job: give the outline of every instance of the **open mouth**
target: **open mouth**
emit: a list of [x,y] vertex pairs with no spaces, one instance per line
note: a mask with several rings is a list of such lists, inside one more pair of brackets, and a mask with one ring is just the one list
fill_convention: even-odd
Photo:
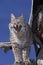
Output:
[[20,31],[22,27],[22,25],[18,26],[17,24],[15,28],[15,26],[13,27],[17,32],[21,32]]

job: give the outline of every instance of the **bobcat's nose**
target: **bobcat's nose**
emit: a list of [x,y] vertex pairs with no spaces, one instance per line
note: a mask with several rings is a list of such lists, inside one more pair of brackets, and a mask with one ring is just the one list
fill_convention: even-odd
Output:
[[16,27],[16,31],[19,32],[19,28],[17,24]]

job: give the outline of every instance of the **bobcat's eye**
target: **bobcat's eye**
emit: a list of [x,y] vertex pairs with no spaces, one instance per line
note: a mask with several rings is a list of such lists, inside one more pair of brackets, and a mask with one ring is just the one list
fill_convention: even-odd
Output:
[[16,24],[13,26],[16,27]]
[[20,24],[19,22],[18,27],[21,28],[22,26],[21,22]]
[[20,25],[19,28],[20,30],[22,27],[22,25]]

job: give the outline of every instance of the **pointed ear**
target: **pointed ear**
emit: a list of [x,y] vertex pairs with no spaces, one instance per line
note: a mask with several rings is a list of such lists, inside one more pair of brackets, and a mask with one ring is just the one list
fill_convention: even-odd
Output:
[[23,14],[18,18],[23,19],[24,19],[24,14]]
[[11,13],[11,22],[13,23],[15,19],[15,17],[13,13]]

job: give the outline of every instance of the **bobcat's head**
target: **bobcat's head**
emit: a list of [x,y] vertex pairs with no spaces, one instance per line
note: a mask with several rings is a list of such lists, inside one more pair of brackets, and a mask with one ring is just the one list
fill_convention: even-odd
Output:
[[12,13],[11,15],[11,23],[9,23],[9,27],[10,31],[14,31],[14,33],[20,33],[20,31],[22,35],[23,31],[25,34],[26,26],[27,26],[23,16],[22,14],[20,17],[15,17]]

